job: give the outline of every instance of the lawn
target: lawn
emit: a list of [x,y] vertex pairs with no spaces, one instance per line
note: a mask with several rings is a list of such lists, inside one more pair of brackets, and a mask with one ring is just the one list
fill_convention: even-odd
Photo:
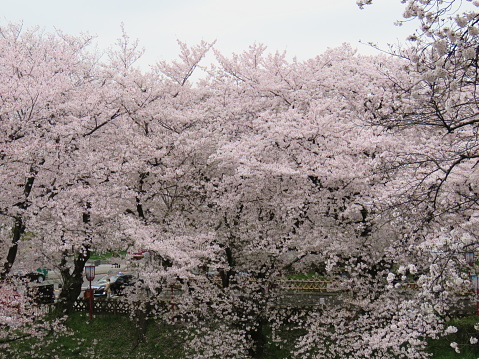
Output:
[[91,322],[85,313],[76,313],[67,321],[67,326],[74,331],[75,335],[53,335],[41,346],[36,340],[31,339],[11,345],[12,355],[8,355],[10,359],[39,358],[57,358],[61,359],[92,358],[144,358],[177,359],[182,357],[182,344],[180,338],[174,334],[175,330],[169,325],[149,322],[144,339],[138,342],[139,332],[134,324],[127,316],[107,314],[97,314]]
[[[187,357],[183,351],[183,335],[177,326],[167,323],[149,322],[143,336],[132,321],[127,316],[108,314],[97,314],[91,322],[85,313],[76,313],[67,321],[67,326],[73,331],[75,335],[52,335],[45,341],[41,343],[33,339],[29,339],[11,344],[9,349],[13,352],[8,354],[8,359],[41,358],[75,359],[80,358],[138,358],[179,359]],[[479,321],[479,317],[473,316],[449,322],[460,330],[439,340],[429,342],[429,352],[437,359],[475,359],[479,357],[479,345],[471,345],[469,339],[475,333],[474,324]],[[263,359],[284,359],[289,358],[287,347],[281,349],[271,342],[266,348]],[[456,353],[450,345],[451,342],[457,342],[462,353]]]
[[[450,334],[438,340],[432,341],[429,344],[429,351],[433,354],[433,358],[438,359],[450,359],[454,358],[461,359],[475,359],[479,358],[479,344],[470,344],[470,338],[473,337],[479,338],[479,331],[475,330],[474,325],[479,322],[479,316],[471,316],[460,319],[452,320],[445,326],[453,326],[459,329],[456,333]],[[453,342],[457,343],[460,353],[456,353],[454,349],[450,346]]]

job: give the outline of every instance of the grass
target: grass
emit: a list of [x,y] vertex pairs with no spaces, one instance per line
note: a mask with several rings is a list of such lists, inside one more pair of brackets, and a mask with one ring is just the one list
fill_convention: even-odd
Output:
[[92,321],[83,313],[74,313],[67,322],[67,326],[74,331],[75,335],[51,335],[42,344],[35,339],[30,339],[13,344],[10,349],[12,353],[9,357],[10,359],[37,358],[66,358],[70,359],[85,358],[144,358],[175,359],[182,358],[182,346],[181,339],[169,324],[148,323],[146,333],[142,342],[138,342],[139,332],[133,322],[126,316],[107,314],[100,314],[95,316]]
[[[127,316],[108,314],[97,314],[91,322],[85,313],[74,313],[65,324],[73,331],[74,335],[52,335],[41,342],[32,338],[10,344],[10,352],[8,359],[41,358],[77,359],[84,358],[133,358],[146,359],[150,358],[167,359],[180,359],[186,357],[183,348],[183,335],[177,327],[168,323],[148,322],[143,338],[135,324]],[[471,336],[477,336],[474,326],[479,320],[478,316],[472,316],[447,323],[458,328],[458,332],[449,335],[439,340],[431,341],[428,349],[434,359],[474,359],[479,358],[479,344],[471,345],[469,341]],[[265,348],[264,359],[283,359],[290,358],[291,343],[302,333],[286,331],[279,333],[282,338],[286,340],[286,344],[281,345],[274,343],[271,337],[271,332],[267,330],[268,343]],[[456,353],[450,345],[451,342],[457,342],[462,353]]]
[[[143,342],[137,343],[139,333],[134,323],[127,316],[108,314],[97,314],[91,322],[85,313],[74,313],[67,322],[67,327],[74,331],[74,335],[53,335],[41,342],[32,338],[11,344],[9,359],[40,358],[76,359],[95,358],[134,358],[145,359],[149,358],[168,359],[179,359],[188,357],[183,350],[182,332],[176,326],[164,323],[152,322],[148,323],[145,337]],[[266,335],[268,339],[263,358],[268,359],[285,359],[290,357],[290,348],[286,345],[279,345],[271,340],[271,333],[268,329]],[[295,333],[283,333],[282,337],[296,337]]]
[[[438,340],[430,341],[428,349],[435,359],[475,359],[479,358],[479,344],[472,345],[470,342],[470,337],[475,337],[479,339],[479,332],[474,329],[474,325],[479,322],[479,316],[470,316],[464,318],[453,320],[447,323],[446,326],[454,326],[458,329],[457,333],[450,334]],[[456,342],[461,353],[456,353],[454,349],[450,346],[452,342]]]
[[110,252],[103,253],[99,253],[95,252],[91,253],[89,260],[108,260],[112,258],[113,257],[122,258],[120,257],[125,257],[127,253],[127,251],[123,251],[115,252],[110,251]]

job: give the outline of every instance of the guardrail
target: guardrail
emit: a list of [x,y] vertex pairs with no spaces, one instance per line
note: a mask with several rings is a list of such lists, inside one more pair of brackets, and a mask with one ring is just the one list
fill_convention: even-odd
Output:
[[[303,291],[312,292],[310,291],[319,292],[324,292],[337,291],[333,281],[321,280],[314,280],[292,279],[280,279],[274,283],[273,282],[273,286],[278,287],[286,291]],[[221,279],[216,277],[212,278],[209,279],[221,287]],[[255,283],[255,279],[248,280],[252,283]]]
[[[333,292],[340,290],[340,289],[337,283],[333,281],[321,280],[301,280],[287,279],[283,279],[278,282],[281,288],[288,290],[296,291]],[[400,287],[406,290],[414,291],[418,290],[418,284],[415,282],[403,282]],[[344,289],[344,287],[341,288]]]
[[335,291],[333,283],[334,282],[322,280],[309,280],[287,279],[283,279],[278,282],[281,289],[292,291],[323,292]]

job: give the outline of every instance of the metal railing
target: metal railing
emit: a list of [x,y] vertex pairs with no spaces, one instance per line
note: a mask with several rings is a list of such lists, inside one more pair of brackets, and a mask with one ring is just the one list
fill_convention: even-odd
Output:
[[[272,287],[277,287],[284,291],[311,292],[326,292],[337,291],[339,288],[335,285],[333,281],[323,280],[316,280],[294,279],[280,279],[274,283]],[[210,278],[210,280],[217,284],[217,285],[221,286],[221,278]],[[254,278],[250,280],[254,283]]]
[[335,290],[333,282],[324,280],[310,280],[288,279],[281,279],[278,284],[282,289],[291,291],[322,292],[334,291]]

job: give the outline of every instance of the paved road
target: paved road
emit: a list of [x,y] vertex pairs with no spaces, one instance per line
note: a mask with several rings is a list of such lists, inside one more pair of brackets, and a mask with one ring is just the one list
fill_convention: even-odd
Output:
[[[128,271],[128,268],[123,266],[119,268],[114,266],[110,264],[102,264],[95,267],[95,272],[96,276],[98,276],[108,274],[113,275],[120,271]],[[59,273],[53,270],[48,272],[48,280],[58,281],[61,279]]]
[[[106,275],[112,276],[120,272],[127,272],[129,267],[123,267],[123,266],[119,268],[113,265],[109,264],[101,264],[95,267],[95,277],[94,281],[98,280],[102,277]],[[57,272],[52,270],[48,272],[47,279],[43,284],[53,284],[55,289],[55,295],[57,296],[59,292],[59,287],[62,283],[61,275]],[[84,281],[82,285],[82,291],[80,297],[83,297],[83,291],[89,287],[89,281],[86,280],[86,277],[84,277]]]

